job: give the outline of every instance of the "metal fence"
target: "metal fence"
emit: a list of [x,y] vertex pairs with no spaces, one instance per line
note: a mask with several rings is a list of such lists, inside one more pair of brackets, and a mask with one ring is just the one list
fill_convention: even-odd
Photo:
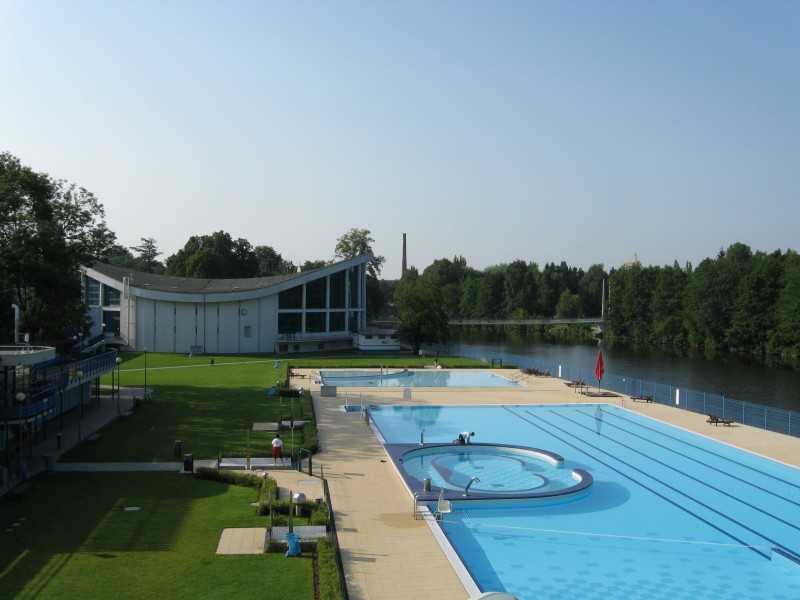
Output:
[[[650,396],[654,402],[679,409],[702,414],[711,414],[743,424],[800,438],[800,413],[793,411],[771,407],[766,405],[738,400],[721,395],[619,375],[606,372],[603,378],[601,387],[605,390],[632,396]],[[493,366],[499,366],[512,364],[521,369],[537,368],[541,371],[550,371],[551,375],[567,381],[585,380],[590,387],[597,382],[593,369],[581,368],[509,353],[481,350],[466,346],[437,347],[441,353],[481,361]]]

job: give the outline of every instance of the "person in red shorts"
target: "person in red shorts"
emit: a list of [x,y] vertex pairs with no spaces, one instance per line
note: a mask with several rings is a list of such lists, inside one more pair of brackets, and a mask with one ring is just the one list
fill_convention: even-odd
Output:
[[277,461],[280,457],[282,463],[282,451],[283,441],[280,437],[280,434],[276,434],[275,438],[272,441],[272,453],[275,465],[277,465]]

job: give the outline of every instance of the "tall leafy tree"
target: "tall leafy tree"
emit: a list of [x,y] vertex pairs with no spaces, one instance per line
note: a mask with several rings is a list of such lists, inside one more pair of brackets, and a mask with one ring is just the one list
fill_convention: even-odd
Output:
[[504,304],[503,311],[510,319],[512,315],[535,315],[537,311],[537,304],[540,274],[537,263],[526,263],[521,260],[515,260],[506,267],[504,275]]
[[578,284],[579,295],[581,299],[582,314],[586,316],[601,316],[604,298],[603,293],[607,293],[604,284],[608,277],[602,264],[594,264],[582,276]]
[[173,276],[201,278],[251,278],[256,276],[258,271],[258,260],[250,242],[241,238],[234,240],[227,232],[219,231],[211,235],[199,236],[192,236],[180,251],[166,259],[166,273]]
[[146,238],[142,237],[139,245],[130,248],[139,255],[137,257],[137,262],[140,270],[149,273],[164,273],[164,266],[156,258],[162,254],[158,249],[155,238],[149,237]]
[[456,256],[452,260],[445,258],[436,260],[422,272],[422,276],[439,288],[443,296],[446,308],[450,316],[458,316],[461,291],[461,286],[468,272],[467,261],[463,256]]
[[[358,257],[373,252],[372,245],[375,241],[371,236],[371,232],[367,229],[363,229],[353,228],[338,239],[335,249],[335,257],[339,260],[344,260]],[[381,272],[383,264],[385,263],[385,256],[374,255],[372,260],[368,264],[367,268],[369,276],[377,279]]]
[[441,292],[438,287],[431,282],[422,277],[409,276],[409,270],[406,274],[398,283],[394,296],[395,305],[400,323],[397,330],[399,337],[410,344],[414,353],[418,352],[423,344],[446,343],[449,338],[448,317]]
[[270,246],[262,246],[255,246],[254,252],[258,262],[257,276],[268,276],[295,273],[298,269],[292,262],[284,259],[281,255]]
[[686,342],[686,333],[683,318],[683,298],[688,279],[688,273],[677,266],[667,267],[658,269],[655,275],[655,284],[652,295],[651,304],[652,326],[652,339],[658,343],[667,344],[682,344]]
[[794,251],[790,251],[785,254],[783,273],[780,280],[781,286],[775,308],[775,325],[770,337],[769,350],[773,353],[781,353],[796,356],[800,355],[800,255]]
[[[11,300],[21,308],[21,330],[31,334],[33,339],[60,338],[72,331],[82,331],[86,325],[86,310],[80,285],[80,271],[82,267],[99,259],[113,246],[115,237],[106,227],[104,210],[93,194],[83,188],[32,170],[9,153],[1,153],[0,158],[0,212],[5,216],[0,223],[0,289],[5,300]],[[10,311],[0,311],[0,326],[6,335],[13,330],[13,316]]]
[[[371,232],[367,229],[353,228],[338,239],[335,249],[335,257],[340,260],[352,259],[373,252],[372,247],[374,240],[371,236]],[[380,312],[384,306],[386,301],[378,278],[385,260],[384,256],[374,255],[367,265],[366,289],[368,317],[372,318]]]

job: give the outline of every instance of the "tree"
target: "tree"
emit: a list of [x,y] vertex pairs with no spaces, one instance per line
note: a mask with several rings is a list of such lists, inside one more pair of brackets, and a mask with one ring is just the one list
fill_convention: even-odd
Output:
[[[374,241],[369,230],[353,228],[348,232],[338,239],[335,249],[335,257],[339,260],[345,260],[355,258],[372,252],[372,244]],[[383,256],[374,256],[372,260],[367,264],[368,275],[377,279],[381,272],[385,259]]]
[[455,256],[452,261],[448,259],[437,259],[423,271],[422,276],[439,288],[442,293],[449,316],[459,316],[459,304],[462,284],[468,271],[466,259],[461,256]]
[[[113,247],[115,235],[106,228],[104,209],[93,195],[85,189],[23,166],[17,158],[3,152],[0,156],[0,211],[5,216],[0,223],[0,288],[4,302],[10,300],[20,308],[21,330],[30,334],[34,339],[63,338],[73,331],[83,331],[88,324],[80,281],[81,267],[96,261]],[[13,327],[10,311],[0,311],[0,327],[6,336]]]
[[126,246],[123,246],[119,244],[113,244],[100,258],[101,261],[109,264],[134,269],[138,268],[137,260]]
[[[354,228],[338,239],[335,249],[335,255],[338,260],[345,260],[355,258],[373,252],[371,246],[374,241],[369,230]],[[386,302],[378,278],[385,260],[384,256],[373,256],[372,260],[367,264],[366,290],[368,315],[371,319],[382,310]]]
[[581,300],[580,296],[565,289],[562,293],[556,308],[556,316],[562,318],[570,318],[579,317],[581,312]]
[[785,255],[783,276],[780,280],[782,284],[776,304],[775,313],[775,327],[770,340],[770,351],[777,353],[782,353],[796,356],[800,355],[800,255],[796,252],[790,251]]
[[448,317],[441,292],[435,285],[421,277],[408,277],[404,276],[400,281],[395,292],[394,299],[398,317],[400,321],[398,328],[398,337],[410,344],[414,353],[418,353],[423,344],[446,343],[449,338]]
[[220,230],[211,235],[199,236],[192,236],[181,250],[166,260],[166,273],[171,276],[216,279],[252,278],[256,276],[258,269],[258,260],[249,242],[243,239],[233,240],[229,234]]
[[297,267],[290,261],[286,260],[270,246],[262,246],[255,246],[254,252],[258,262],[257,276],[261,277],[285,274],[294,273],[297,271]]
[[138,253],[137,261],[139,265],[139,269],[148,273],[155,273],[153,272],[163,273],[164,267],[156,258],[163,253],[158,250],[155,238],[150,237],[148,238],[140,238],[140,245],[129,248]]
[[299,272],[306,272],[322,268],[328,265],[328,261],[322,260],[318,260],[312,261],[307,259],[300,267]]

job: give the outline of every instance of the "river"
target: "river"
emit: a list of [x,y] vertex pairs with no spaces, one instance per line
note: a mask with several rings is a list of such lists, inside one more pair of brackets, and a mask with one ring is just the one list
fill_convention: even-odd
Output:
[[[696,356],[680,356],[660,350],[636,348],[602,343],[605,372],[607,376],[611,374],[718,394],[734,399],[800,412],[800,368],[796,365],[770,366],[746,358],[730,356],[712,359]],[[454,350],[460,346],[494,352],[524,356],[537,360],[594,371],[599,345],[562,344],[542,342],[515,342],[499,339],[473,338],[453,341]]]

